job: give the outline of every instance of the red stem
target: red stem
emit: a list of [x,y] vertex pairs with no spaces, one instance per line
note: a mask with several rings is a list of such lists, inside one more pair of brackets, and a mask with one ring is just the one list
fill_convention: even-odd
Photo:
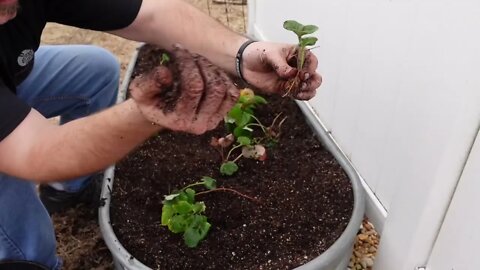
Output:
[[195,195],[202,195],[218,191],[231,192],[237,195],[247,199],[255,202],[260,203],[260,200],[257,199],[249,196],[238,191],[230,188],[221,187],[219,188],[218,188],[201,192],[200,192]]

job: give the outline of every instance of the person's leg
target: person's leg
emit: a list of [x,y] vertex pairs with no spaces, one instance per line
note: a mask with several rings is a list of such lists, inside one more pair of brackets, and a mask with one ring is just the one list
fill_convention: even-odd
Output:
[[26,181],[0,174],[0,261],[23,260],[35,262],[44,265],[50,269],[61,269],[61,261],[56,255],[56,242],[51,219],[36,194],[35,185]]
[[[35,55],[35,62],[31,74],[17,88],[17,95],[31,106],[48,118],[61,115],[61,124],[99,111],[114,104],[116,100],[119,80],[119,62],[107,51],[96,46],[74,45],[58,45],[54,46],[41,46]],[[81,178],[51,185],[56,189],[71,192],[77,192],[85,188],[90,175]]]
[[[40,48],[36,55],[35,63],[31,74],[17,89],[18,96],[47,117],[61,115],[64,122],[88,115],[114,104],[118,85],[119,71],[119,66],[114,57],[105,50],[90,46],[46,46]],[[0,261],[13,260],[29,260],[46,266],[50,269],[60,269],[61,262],[56,255],[56,242],[53,226],[47,211],[37,195],[34,184],[25,180],[20,180],[0,173]],[[59,186],[65,190],[74,192],[80,190],[84,187],[88,177],[83,177]]]

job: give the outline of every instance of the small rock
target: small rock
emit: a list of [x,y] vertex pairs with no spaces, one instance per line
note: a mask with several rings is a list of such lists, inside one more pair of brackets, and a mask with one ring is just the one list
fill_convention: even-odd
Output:
[[359,234],[358,236],[359,240],[364,241],[368,239],[368,235],[364,234]]

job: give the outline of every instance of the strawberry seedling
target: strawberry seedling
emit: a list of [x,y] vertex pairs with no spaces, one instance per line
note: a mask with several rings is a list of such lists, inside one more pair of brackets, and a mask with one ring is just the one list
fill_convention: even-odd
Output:
[[[258,201],[258,200],[233,189],[223,187],[217,188],[215,179],[205,176],[198,182],[186,186],[180,190],[167,195],[162,203],[163,203],[161,219],[161,223],[163,226],[167,226],[170,231],[177,234],[182,233],[185,244],[189,247],[193,248],[197,246],[201,240],[205,238],[211,226],[207,218],[204,214],[206,209],[205,203],[196,201],[196,197],[202,195],[217,191],[230,192],[253,201]],[[206,190],[199,192],[197,192],[194,188],[202,185]]]
[[307,46],[314,46],[318,40],[316,37],[306,36],[312,34],[318,30],[318,27],[315,25],[304,25],[294,20],[286,20],[283,25],[284,29],[291,31],[297,36],[298,42],[296,52],[296,63],[297,73],[295,78],[290,79],[288,83],[287,82],[288,87],[285,96],[290,94],[292,90],[296,91],[299,89],[300,83],[299,73],[301,72],[304,66],[305,62],[305,57],[307,50]]
[[[262,161],[266,159],[266,149],[264,145],[270,146],[275,145],[280,134],[280,128],[286,118],[284,118],[277,124],[280,115],[277,115],[271,125],[268,127],[262,124],[258,118],[254,114],[254,109],[259,105],[267,104],[267,101],[262,97],[254,94],[253,90],[247,89],[243,89],[240,93],[240,98],[228,114],[225,120],[227,128],[230,133],[226,136],[221,138],[212,138],[211,145],[219,151],[222,159],[222,164],[219,171],[224,175],[233,175],[238,169],[237,161],[242,157],[256,159]],[[253,132],[255,127],[260,128],[263,136],[254,137]],[[239,148],[242,152],[232,159],[233,152]]]

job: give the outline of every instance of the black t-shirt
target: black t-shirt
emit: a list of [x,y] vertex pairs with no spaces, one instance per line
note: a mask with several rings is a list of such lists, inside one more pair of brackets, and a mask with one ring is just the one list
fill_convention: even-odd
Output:
[[4,139],[9,134],[21,123],[30,111],[30,107],[16,97],[16,86],[26,78],[32,69],[34,58],[34,53],[39,47],[41,34],[47,22],[54,22],[93,30],[106,31],[121,29],[131,24],[138,14],[142,0],[19,0],[20,8],[15,18],[0,27],[0,140]]

